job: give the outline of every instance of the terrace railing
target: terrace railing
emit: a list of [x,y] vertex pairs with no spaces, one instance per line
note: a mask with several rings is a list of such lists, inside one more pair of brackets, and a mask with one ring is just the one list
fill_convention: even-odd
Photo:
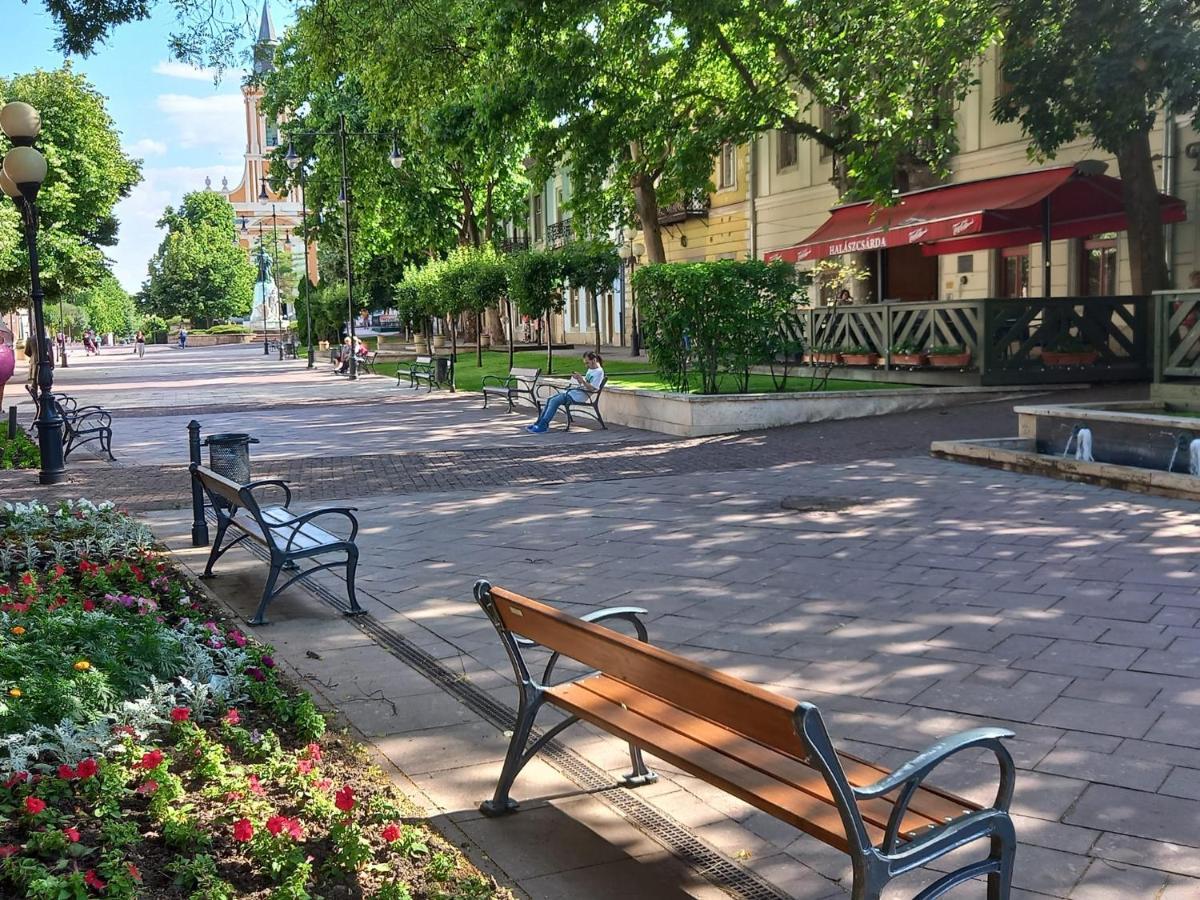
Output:
[[1035,299],[986,299],[916,303],[898,302],[803,309],[798,314],[804,345],[810,349],[861,348],[878,355],[881,367],[894,368],[892,347],[907,346],[925,350],[935,347],[959,347],[970,359],[955,368],[975,375],[979,384],[1007,384],[1150,379],[1151,373],[1151,321],[1150,298],[1142,296],[1102,297]]
[[1195,379],[1200,378],[1200,290],[1157,292],[1154,296],[1155,341],[1154,368],[1156,381],[1184,378]]

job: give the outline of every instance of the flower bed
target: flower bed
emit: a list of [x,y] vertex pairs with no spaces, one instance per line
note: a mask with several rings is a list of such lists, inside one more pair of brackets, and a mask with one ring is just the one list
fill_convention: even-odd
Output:
[[266,648],[253,642],[190,592],[190,585],[154,550],[149,532],[110,507],[80,501],[52,509],[39,505],[0,507],[0,896],[40,898],[301,898],[334,896],[383,898],[488,898],[502,893],[429,829],[413,821],[414,810],[367,764],[361,748],[325,730],[326,722],[307,695],[286,685]]
[[11,440],[8,436],[8,430],[6,424],[0,423],[0,470],[38,468],[40,457],[37,446],[24,432],[18,431]]

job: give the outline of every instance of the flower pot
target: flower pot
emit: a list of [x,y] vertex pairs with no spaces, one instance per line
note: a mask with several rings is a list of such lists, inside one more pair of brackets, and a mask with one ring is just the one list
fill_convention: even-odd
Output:
[[963,352],[955,354],[928,354],[928,361],[929,365],[936,368],[963,368],[967,366],[971,363],[971,354],[968,350]]
[[1045,366],[1052,367],[1087,366],[1095,363],[1099,355],[1097,350],[1073,351],[1062,351],[1042,350],[1041,359]]
[[804,362],[808,364],[822,366],[829,366],[841,364],[842,360],[840,354],[823,351],[821,352],[808,352],[804,354]]
[[891,357],[891,365],[920,367],[928,364],[928,360],[924,353],[893,353]]
[[486,349],[491,347],[492,341],[490,334],[485,333],[480,336],[480,344],[482,348]]
[[434,335],[432,341],[432,348],[436,350],[439,349],[444,349],[446,345],[446,337],[443,335]]
[[858,366],[874,366],[878,364],[879,360],[879,354],[875,353],[856,354],[844,353],[840,356],[845,365]]

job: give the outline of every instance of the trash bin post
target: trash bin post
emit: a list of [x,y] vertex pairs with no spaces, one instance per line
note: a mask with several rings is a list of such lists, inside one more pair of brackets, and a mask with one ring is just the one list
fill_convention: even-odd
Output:
[[[204,510],[204,500],[202,488],[198,480],[194,476],[191,480],[193,517],[192,532],[192,545],[196,547],[209,545],[210,540]],[[190,462],[194,465],[200,465],[201,461],[200,425],[198,421],[193,420],[187,425]]]

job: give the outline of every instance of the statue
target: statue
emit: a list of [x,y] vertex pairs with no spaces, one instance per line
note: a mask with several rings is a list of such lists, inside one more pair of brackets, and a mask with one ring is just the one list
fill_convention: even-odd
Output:
[[254,306],[251,313],[251,323],[261,320],[264,332],[268,329],[271,323],[280,323],[279,292],[272,273],[272,261],[263,247],[259,246],[256,251],[256,261],[258,268],[258,276],[254,292]]

